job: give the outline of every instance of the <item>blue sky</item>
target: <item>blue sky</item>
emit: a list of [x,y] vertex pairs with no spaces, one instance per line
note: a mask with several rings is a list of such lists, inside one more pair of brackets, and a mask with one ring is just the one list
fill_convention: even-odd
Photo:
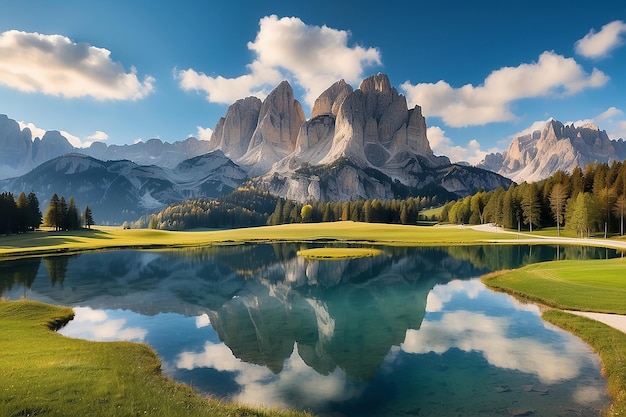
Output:
[[551,117],[566,122],[595,122],[613,138],[626,137],[626,3],[617,0],[504,2],[498,1],[316,1],[312,2],[246,1],[130,1],[4,0],[0,17],[0,112],[33,129],[60,130],[76,145],[84,146],[97,139],[109,144],[127,144],[156,137],[171,142],[193,136],[207,138],[231,102],[252,94],[262,98],[285,78],[291,83],[308,116],[314,98],[335,80],[344,79],[356,88],[364,77],[380,72],[387,73],[393,86],[406,96],[410,106],[421,105],[429,127],[428,135],[435,153],[449,155],[451,159],[478,162],[486,151],[505,150],[512,136]]

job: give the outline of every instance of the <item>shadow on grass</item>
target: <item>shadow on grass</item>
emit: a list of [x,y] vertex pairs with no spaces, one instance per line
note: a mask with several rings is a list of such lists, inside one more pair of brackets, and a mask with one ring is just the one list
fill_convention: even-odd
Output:
[[50,246],[67,244],[80,242],[79,238],[87,238],[101,240],[109,240],[114,238],[107,232],[96,229],[83,229],[71,231],[48,231],[42,230],[14,235],[0,237],[0,247],[9,248],[27,247]]

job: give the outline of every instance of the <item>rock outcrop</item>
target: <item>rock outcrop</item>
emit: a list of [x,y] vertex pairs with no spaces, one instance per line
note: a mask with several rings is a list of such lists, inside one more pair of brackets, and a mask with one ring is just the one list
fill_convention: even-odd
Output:
[[236,159],[237,163],[248,169],[251,176],[255,176],[268,172],[274,164],[289,155],[295,150],[297,135],[302,125],[306,119],[300,103],[294,97],[293,91],[288,81],[284,81],[274,89],[263,102],[260,109],[257,126],[253,133],[246,153],[241,158]]
[[221,149],[226,156],[234,160],[240,158],[247,152],[252,136],[257,128],[262,101],[255,97],[250,97],[238,100],[228,108],[227,115],[219,120],[213,132],[210,142],[210,150]]
[[623,161],[626,157],[626,143],[622,140],[610,140],[605,131],[599,129],[596,125],[588,124],[578,127],[572,124],[567,125],[555,120],[549,120],[544,128],[513,139],[507,151],[502,154],[488,154],[478,167],[492,170],[517,182],[528,182],[541,180],[560,170],[571,173],[575,167],[584,167],[590,163],[611,163],[615,161]]

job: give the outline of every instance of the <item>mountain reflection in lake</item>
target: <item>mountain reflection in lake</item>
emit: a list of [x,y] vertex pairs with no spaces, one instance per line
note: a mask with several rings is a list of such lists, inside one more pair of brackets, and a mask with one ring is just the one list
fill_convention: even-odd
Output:
[[515,268],[524,264],[558,258],[613,257],[616,252],[594,248],[535,246],[485,246],[438,248],[384,248],[384,256],[340,261],[311,261],[295,256],[300,244],[275,245],[250,245],[161,252],[121,251],[1,262],[0,289],[5,298],[28,298],[75,307],[76,317],[61,333],[96,340],[130,340],[148,343],[162,358],[164,372],[202,392],[249,404],[308,409],[323,415],[510,415],[532,411],[537,415],[596,415],[608,402],[597,356],[578,339],[541,321],[537,307],[519,304],[508,296],[488,291],[476,277],[494,269]]

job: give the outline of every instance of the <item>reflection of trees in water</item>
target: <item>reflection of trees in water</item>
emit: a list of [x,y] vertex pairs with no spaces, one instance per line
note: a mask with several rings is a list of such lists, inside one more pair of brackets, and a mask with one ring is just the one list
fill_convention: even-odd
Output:
[[575,260],[586,259],[609,258],[617,256],[617,251],[613,249],[570,245],[561,246],[547,245],[482,245],[478,246],[452,246],[447,248],[447,252],[456,259],[468,260],[477,268],[485,272],[504,269],[515,269],[528,264],[554,260],[570,259]]
[[28,258],[24,259],[12,260],[0,262],[0,295],[4,295],[6,291],[11,290],[14,285],[21,285],[24,287],[24,291],[30,289],[38,273],[41,263],[41,258]]
[[43,258],[43,262],[46,268],[50,282],[53,286],[57,283],[63,285],[67,271],[69,261],[72,256],[59,256],[55,257],[47,257]]

